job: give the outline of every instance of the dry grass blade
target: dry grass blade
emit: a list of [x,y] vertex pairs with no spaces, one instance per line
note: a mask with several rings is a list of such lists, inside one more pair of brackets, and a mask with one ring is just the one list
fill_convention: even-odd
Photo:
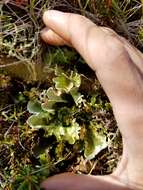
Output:
[[[65,0],[48,0],[50,1],[38,0],[39,1],[31,0],[29,3],[27,0],[21,1],[8,0],[4,1],[0,4],[1,8],[0,21],[1,19],[1,42],[0,40],[1,47],[0,51],[9,55],[17,58],[21,60],[27,59],[32,60],[39,56],[39,51],[41,48],[41,44],[39,40],[39,35],[40,31],[43,26],[41,19],[43,13],[45,9],[59,9],[65,11],[75,12],[80,13],[88,17],[98,24],[103,25],[109,26],[116,29],[118,32],[126,36],[129,40],[137,45],[140,44],[141,47],[143,45],[139,42],[138,33],[141,27],[141,23],[140,21],[142,16],[141,13],[142,6],[142,2],[135,0],[131,1],[125,0],[121,1],[117,0],[110,1],[88,0],[84,1],[78,0],[71,0],[73,1]],[[136,23],[140,23],[140,25],[134,24],[132,23]]]

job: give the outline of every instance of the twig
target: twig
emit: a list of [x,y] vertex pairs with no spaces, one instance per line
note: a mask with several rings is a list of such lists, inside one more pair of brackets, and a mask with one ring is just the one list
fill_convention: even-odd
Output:
[[12,123],[6,132],[5,131],[4,138],[6,138],[6,137],[14,125],[15,121],[12,122]]
[[[40,168],[40,169],[33,172],[30,174],[32,175],[46,169],[49,168],[49,164],[47,165],[42,168]],[[66,159],[71,155],[71,151],[68,155],[65,156],[67,157],[62,158],[64,159],[59,160],[53,164],[55,166]]]

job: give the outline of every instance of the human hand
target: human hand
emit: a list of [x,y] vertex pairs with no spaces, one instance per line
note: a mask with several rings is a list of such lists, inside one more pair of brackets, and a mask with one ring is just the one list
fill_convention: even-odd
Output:
[[46,27],[42,32],[41,35],[44,41],[52,45],[67,45],[76,49],[95,72],[99,80],[111,102],[113,107],[114,114],[118,123],[119,128],[122,134],[123,140],[123,154],[122,159],[115,172],[108,176],[95,176],[97,177],[71,174],[62,174],[50,178],[41,185],[48,190],[82,190],[86,189],[91,190],[95,189],[99,190],[109,189],[107,190],[139,189],[143,189],[143,154],[142,150],[143,146],[143,75],[143,54],[126,41],[126,40],[118,35],[112,29],[97,26],[85,17],[79,15],[68,13],[64,13],[57,11],[48,11],[44,13],[43,19]]

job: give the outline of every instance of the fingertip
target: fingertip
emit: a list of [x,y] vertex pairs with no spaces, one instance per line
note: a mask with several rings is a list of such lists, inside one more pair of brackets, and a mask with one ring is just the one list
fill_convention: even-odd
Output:
[[47,36],[49,32],[49,28],[45,27],[45,28],[41,30],[40,35],[43,41],[44,41],[48,43],[47,40],[48,42],[47,38],[48,39],[47,37],[49,36]]
[[62,13],[63,15],[63,12],[55,10],[48,10],[44,12],[43,17],[43,22],[46,24],[44,25],[48,25],[50,21],[56,19],[54,18],[58,18]]
[[55,180],[56,177],[51,177],[47,179],[40,184],[40,188],[43,190],[57,190],[58,188],[56,181],[56,178]]
[[40,35],[43,40],[45,39],[46,35],[49,30],[49,29],[50,28],[46,27],[40,31]]
[[40,190],[49,190],[47,189],[47,185],[46,181],[45,181],[41,183],[40,186]]
[[41,37],[43,40],[44,41],[49,44],[52,45],[57,46],[61,46],[65,45],[72,46],[70,44],[63,39],[53,31],[50,29],[46,27],[47,28],[44,28],[41,32]]
[[67,190],[70,185],[73,184],[74,180],[76,176],[75,174],[69,173],[64,173],[62,174],[58,174],[52,177],[50,177],[41,183],[40,187],[44,189],[45,190]]
[[47,22],[51,15],[53,11],[54,10],[46,10],[43,14],[43,19],[44,23]]

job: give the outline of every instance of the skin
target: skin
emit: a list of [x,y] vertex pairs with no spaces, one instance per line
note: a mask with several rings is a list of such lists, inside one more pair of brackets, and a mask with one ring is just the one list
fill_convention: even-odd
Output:
[[143,114],[143,54],[130,44],[123,38],[118,35],[111,29],[103,27],[99,27],[86,18],[80,15],[50,10],[44,13],[43,18],[46,27],[41,33],[41,37],[46,43],[57,46],[62,45],[67,45],[76,49],[85,60],[90,67],[95,71],[97,76],[112,104],[114,113],[116,119],[123,138],[123,153],[122,158],[116,170],[111,175],[105,176],[78,175],[69,173],[62,174],[51,177],[42,183],[41,187],[47,190],[116,190],[139,190],[143,189]]

